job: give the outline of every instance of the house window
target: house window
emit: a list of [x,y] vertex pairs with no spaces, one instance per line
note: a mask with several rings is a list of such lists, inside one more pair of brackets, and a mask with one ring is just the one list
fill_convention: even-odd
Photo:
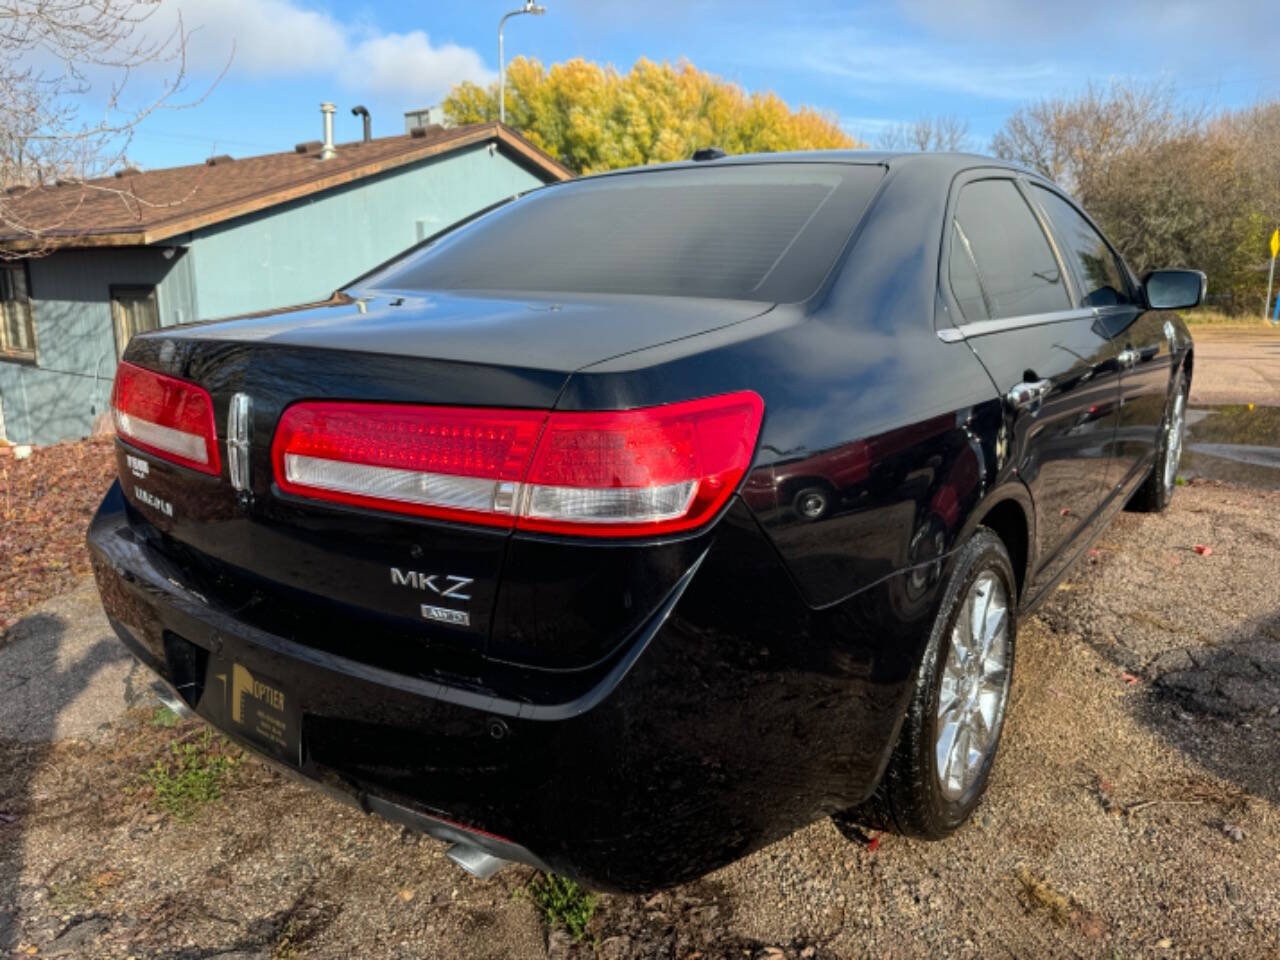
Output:
[[35,342],[26,266],[22,263],[0,263],[0,356],[21,359],[35,359]]
[[129,341],[135,334],[159,328],[160,322],[155,287],[112,287],[110,291],[118,356],[122,355]]

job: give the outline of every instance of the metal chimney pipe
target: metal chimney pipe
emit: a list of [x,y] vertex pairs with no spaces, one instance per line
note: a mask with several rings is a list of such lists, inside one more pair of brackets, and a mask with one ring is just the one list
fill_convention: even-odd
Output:
[[334,136],[334,114],[336,110],[335,105],[331,102],[323,102],[320,107],[323,115],[324,127],[324,138],[320,156],[321,161],[335,157]]
[[369,112],[365,106],[361,105],[357,105],[351,109],[352,115],[361,116],[363,121],[363,142],[367,143],[371,141],[372,137],[371,132],[371,118]]

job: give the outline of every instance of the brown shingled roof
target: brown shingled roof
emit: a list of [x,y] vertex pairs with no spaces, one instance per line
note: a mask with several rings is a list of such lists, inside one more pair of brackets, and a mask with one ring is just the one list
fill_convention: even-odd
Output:
[[571,178],[572,172],[505,126],[489,123],[428,130],[424,136],[403,135],[338,145],[335,157],[320,161],[318,151],[280,153],[234,159],[219,157],[200,164],[156,170],[14,192],[3,200],[6,224],[22,224],[39,239],[34,241],[10,228],[0,227],[0,244],[14,251],[30,247],[74,247],[148,244],[479,143],[494,142],[506,155],[552,180]]

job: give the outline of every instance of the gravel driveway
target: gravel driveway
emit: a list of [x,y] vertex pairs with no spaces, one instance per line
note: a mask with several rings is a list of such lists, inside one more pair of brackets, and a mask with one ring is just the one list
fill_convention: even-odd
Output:
[[[886,836],[853,842],[824,821],[696,883],[649,897],[601,897],[581,943],[543,919],[528,889],[534,871],[510,867],[488,882],[468,878],[445,860],[442,846],[328,800],[222,745],[198,724],[159,711],[145,675],[112,639],[88,579],[24,615],[0,639],[0,957],[213,958],[368,957],[808,960],[863,957],[1278,957],[1280,944],[1280,498],[1274,470],[1248,464],[1258,444],[1276,444],[1272,404],[1280,405],[1280,336],[1198,327],[1193,404],[1259,404],[1259,410],[1226,409],[1192,429],[1188,469],[1198,475],[1162,517],[1123,514],[1020,634],[1010,719],[991,789],[973,823],[942,844]],[[62,578],[67,562],[42,553],[27,565]],[[47,463],[70,470],[84,453],[54,448]],[[53,514],[30,510],[34,527],[76,514],[67,504]],[[42,473],[29,498],[61,490]],[[1242,476],[1271,489],[1254,489],[1210,478]],[[1226,458],[1203,444],[1234,444]]]
[[[697,883],[650,897],[602,897],[583,943],[546,926],[525,890],[533,871],[512,867],[487,882],[470,879],[445,861],[442,846],[341,806],[233,752],[217,798],[179,815],[161,806],[148,770],[205,741],[198,723],[166,726],[127,661],[116,657],[88,583],[24,617],[0,651],[0,955],[157,958],[410,957],[798,958],[942,956],[1275,957],[1280,950],[1280,495],[1205,480],[1180,489],[1165,517],[1123,515],[1022,634],[1009,727],[990,793],[972,825],[937,845],[883,836],[875,847],[849,841],[824,821]],[[14,727],[12,704],[20,702],[24,726]]]

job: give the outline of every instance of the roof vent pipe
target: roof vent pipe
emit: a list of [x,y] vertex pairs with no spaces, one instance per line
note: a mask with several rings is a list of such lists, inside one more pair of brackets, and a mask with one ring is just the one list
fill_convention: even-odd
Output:
[[333,130],[335,106],[332,102],[323,102],[320,108],[322,112],[324,124],[324,139],[320,154],[320,160],[326,160],[333,158],[336,152],[334,145]]
[[353,116],[361,116],[363,121],[363,134],[362,139],[364,143],[370,142],[372,138],[371,129],[371,118],[369,112],[365,106],[361,105],[357,105],[350,110]]

